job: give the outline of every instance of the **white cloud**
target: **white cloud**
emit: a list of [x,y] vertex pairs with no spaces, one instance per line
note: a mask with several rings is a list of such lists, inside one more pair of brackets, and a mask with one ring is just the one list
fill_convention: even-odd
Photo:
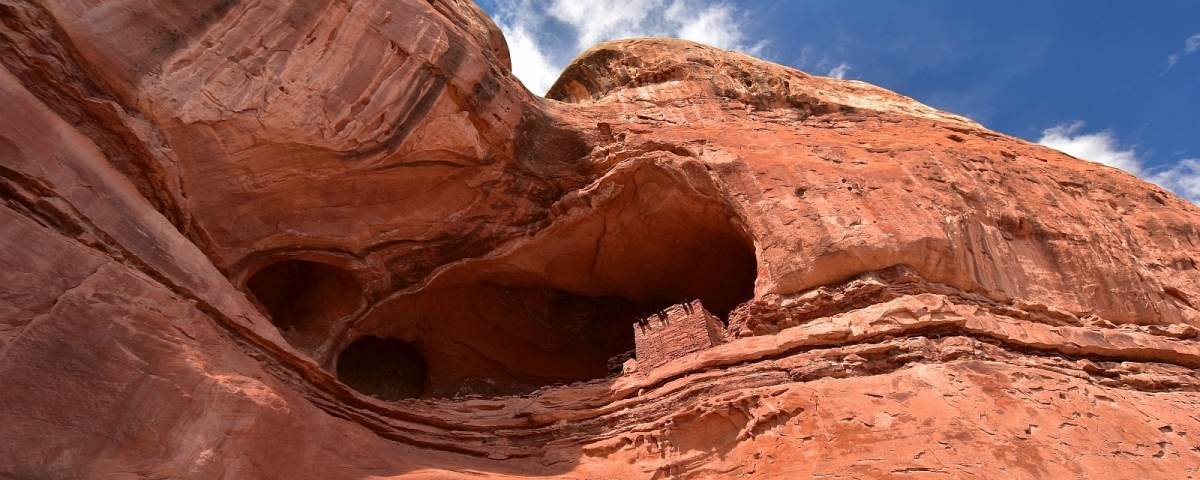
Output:
[[1200,206],[1200,159],[1184,159],[1173,167],[1150,175],[1147,179],[1152,182],[1172,191]]
[[561,73],[562,67],[553,65],[548,59],[533,35],[522,26],[514,27],[505,31],[513,67],[513,74],[523,81],[529,88],[538,87],[543,92],[549,88]]
[[1043,131],[1043,136],[1037,143],[1066,153],[1076,157],[1100,163],[1124,170],[1137,175],[1141,174],[1141,163],[1134,150],[1121,148],[1111,132],[1103,132],[1075,135],[1084,125],[1083,121],[1060,125]]
[[827,76],[835,78],[840,80],[844,79],[847,72],[852,68],[851,65],[843,61],[842,63],[830,70]]
[[650,13],[663,10],[663,0],[623,0],[577,1],[551,0],[547,2],[539,2],[550,16],[570,26],[577,34],[576,48],[582,50],[606,40],[639,36],[659,36],[663,34],[659,25],[654,24]]
[[498,0],[497,23],[508,40],[513,59],[514,74],[536,93],[546,92],[568,62],[584,50],[604,41],[647,36],[684,38],[720,48],[740,51],[753,55],[760,54],[766,42],[747,43],[745,14],[729,4],[715,0]]
[[1189,54],[1194,52],[1200,49],[1200,33],[1189,38],[1185,42],[1185,52]]
[[1185,40],[1185,45],[1182,54],[1172,54],[1168,56],[1168,69],[1175,66],[1186,55],[1194,53],[1198,50],[1200,50],[1200,34],[1196,34]]
[[1078,133],[1085,124],[1078,121],[1061,125],[1043,131],[1043,136],[1037,143],[1066,153],[1075,157],[1100,163],[1124,170],[1166,189],[1170,190],[1194,203],[1200,205],[1200,159],[1185,159],[1172,166],[1162,166],[1155,168],[1146,168],[1134,149],[1122,147],[1110,131],[1085,134]]
[[767,43],[763,40],[753,45],[745,44],[746,36],[742,29],[746,17],[733,7],[723,3],[709,4],[702,2],[676,0],[665,13],[667,19],[677,23],[678,28],[674,36],[724,49],[735,50],[754,56],[760,55]]

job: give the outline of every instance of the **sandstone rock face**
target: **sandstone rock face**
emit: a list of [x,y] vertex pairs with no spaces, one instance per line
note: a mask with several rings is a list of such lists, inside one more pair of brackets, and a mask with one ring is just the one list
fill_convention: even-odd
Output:
[[[966,119],[863,83],[816,77],[730,52],[676,40],[639,39],[598,45],[573,61],[545,99],[529,94],[511,74],[504,36],[476,6],[465,0],[144,1],[0,0],[0,463],[2,478],[457,478],[525,476],[580,478],[1016,477],[1190,478],[1200,474],[1200,270],[1200,209],[1125,173],[992,132]],[[664,321],[695,316],[708,342],[689,343],[658,357],[635,349],[635,329],[647,345],[672,341]]]

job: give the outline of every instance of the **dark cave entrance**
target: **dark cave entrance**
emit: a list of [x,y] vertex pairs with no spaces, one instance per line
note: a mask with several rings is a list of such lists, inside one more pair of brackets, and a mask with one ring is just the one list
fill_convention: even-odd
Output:
[[753,248],[729,227],[723,228],[709,224],[692,228],[681,228],[685,233],[679,238],[651,239],[648,245],[626,254],[625,266],[617,267],[623,269],[624,283],[638,286],[641,293],[635,298],[649,305],[663,307],[699,299],[709,312],[726,321],[730,312],[739,305],[753,298],[757,272],[757,261]]
[[525,394],[546,386],[607,378],[618,369],[622,357],[635,349],[634,323],[673,305],[699,300],[709,312],[727,322],[731,310],[754,297],[758,266],[753,238],[730,202],[709,181],[707,171],[697,165],[643,164],[612,178],[604,188],[591,189],[585,207],[492,257],[463,263],[435,277],[420,291],[385,298],[347,326],[349,338],[332,331],[337,320],[356,311],[362,289],[349,273],[321,263],[291,260],[271,265],[254,275],[247,283],[291,343],[326,349],[338,379],[352,388],[381,399],[491,397]]
[[392,338],[384,338],[373,336],[364,336],[351,343],[338,357],[336,371],[338,380],[363,394],[369,395],[385,401],[395,401],[422,396],[427,378],[427,366],[421,351],[415,344]]
[[644,221],[592,228],[586,224],[550,241],[554,244],[531,245],[529,252],[509,262],[529,266],[528,256],[549,258],[544,267],[534,263],[538,276],[526,277],[502,271],[470,270],[450,284],[399,297],[375,307],[353,328],[370,336],[415,339],[421,345],[428,373],[421,396],[425,398],[494,397],[525,394],[546,386],[606,378],[619,370],[620,358],[611,365],[609,361],[634,350],[634,323],[673,305],[699,299],[708,311],[726,321],[731,310],[753,298],[758,269],[753,245],[727,214],[693,207],[687,214],[663,215]]
[[302,260],[285,260],[266,266],[254,274],[247,282],[247,288],[264,308],[274,324],[292,344],[303,349],[313,349],[323,344],[329,337],[331,328],[336,321],[352,314],[359,308],[362,292],[360,284],[350,272],[327,264]]

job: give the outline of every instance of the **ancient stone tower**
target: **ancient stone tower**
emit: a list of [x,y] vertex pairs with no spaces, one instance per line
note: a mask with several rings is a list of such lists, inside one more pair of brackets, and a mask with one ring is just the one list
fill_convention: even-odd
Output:
[[699,299],[690,302],[674,305],[660,312],[653,314],[634,325],[634,337],[636,348],[636,357],[640,368],[652,368],[663,364],[668,361],[724,343],[725,339],[725,329],[721,322],[704,308]]

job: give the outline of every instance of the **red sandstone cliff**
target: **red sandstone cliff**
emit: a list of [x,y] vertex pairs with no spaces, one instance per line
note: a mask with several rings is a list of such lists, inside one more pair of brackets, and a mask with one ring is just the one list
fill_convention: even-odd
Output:
[[[466,0],[289,1],[0,0],[0,428],[0,478],[469,478],[483,475],[579,478],[1001,477],[1191,478],[1200,466],[1200,342],[1200,209],[1128,174],[1021,141],[868,84],[812,76],[730,52],[676,40],[632,40],[599,45],[577,58],[544,99],[532,95],[511,76],[503,36],[479,9]],[[672,349],[667,361],[619,368],[634,343],[634,323],[693,299],[729,325],[719,341]]]

